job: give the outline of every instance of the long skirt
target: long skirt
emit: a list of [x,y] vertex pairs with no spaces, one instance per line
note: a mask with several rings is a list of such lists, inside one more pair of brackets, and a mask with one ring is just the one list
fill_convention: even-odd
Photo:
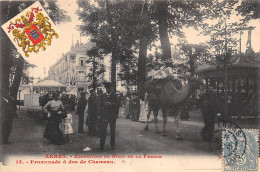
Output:
[[59,120],[57,116],[57,114],[52,114],[48,120],[48,122],[45,129],[43,137],[47,139],[52,142],[52,143],[57,144],[59,145],[64,144],[64,138],[59,126]]
[[139,119],[140,108],[139,110],[140,107],[138,105],[135,105],[131,106],[130,116],[131,115],[132,116],[132,120],[134,121],[138,121]]
[[125,118],[130,118],[130,105],[128,101],[125,106],[124,113],[124,115],[127,117]]
[[[140,116],[139,121],[142,122],[147,122],[148,112],[148,105],[142,104],[140,108]],[[153,116],[151,113],[148,121],[149,122],[151,122],[153,120]]]

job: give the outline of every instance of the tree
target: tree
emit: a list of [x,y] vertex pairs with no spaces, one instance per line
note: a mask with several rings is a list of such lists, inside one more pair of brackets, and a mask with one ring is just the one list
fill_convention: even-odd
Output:
[[[210,32],[218,28],[218,24],[212,27],[203,22],[208,19],[212,20],[218,18],[222,19],[231,15],[231,12],[238,1],[225,0],[225,1],[212,0],[200,1],[158,1],[130,2],[122,0],[111,1],[107,0],[103,0],[92,4],[88,1],[79,1],[78,4],[81,10],[78,12],[79,18],[84,23],[78,28],[86,35],[90,35],[93,42],[101,48],[104,53],[112,55],[111,74],[113,85],[115,89],[116,75],[116,64],[119,60],[123,64],[121,58],[125,57],[126,51],[130,51],[139,50],[138,67],[138,93],[141,98],[143,94],[143,85],[147,54],[147,47],[156,39],[157,33],[159,36],[163,53],[162,57],[162,61],[171,61],[171,46],[168,38],[174,35],[184,39],[185,36],[181,28],[188,27],[193,27],[196,29],[202,27]],[[232,27],[241,26],[240,24],[235,23]]]
[[[79,30],[81,30],[82,34],[91,36],[91,41],[95,43],[101,50],[105,54],[111,54],[111,79],[112,85],[114,90],[116,90],[116,64],[123,61],[127,51],[135,52],[133,45],[136,45],[136,41],[140,38],[136,28],[138,27],[137,21],[140,12],[137,8],[133,8],[133,3],[126,1],[119,1],[121,0],[114,1],[105,0],[101,1],[98,1],[97,4],[92,4],[88,1],[78,1],[78,5],[81,10],[78,11],[78,15],[83,24],[79,26]],[[128,27],[130,23],[131,27]]]
[[180,54],[184,56],[184,58],[188,59],[189,71],[191,76],[194,76],[195,74],[195,64],[198,62],[206,62],[208,63],[212,61],[212,56],[209,51],[209,47],[205,45],[201,44],[192,44],[182,43],[181,45],[181,49]]
[[203,25],[203,21],[207,18],[207,13],[209,16],[208,9],[212,6],[213,2],[209,0],[203,1],[158,1],[154,0],[151,4],[151,8],[153,9],[152,17],[153,21],[157,23],[159,28],[159,34],[162,50],[163,52],[162,61],[170,61],[171,57],[171,45],[169,39],[172,35],[178,36],[180,37],[184,37],[184,34],[181,29],[186,26],[192,26],[196,28],[199,26]]
[[[136,29],[140,36],[139,37],[139,56],[138,61],[137,80],[137,90],[139,99],[145,100],[144,99],[145,93],[146,73],[146,69],[147,51],[148,47],[155,38],[155,33],[154,29],[155,27],[156,26],[151,23],[151,17],[150,12],[148,8],[148,4],[147,0],[146,1],[142,3],[143,4],[138,3],[134,4],[133,8],[139,8],[140,13],[137,19],[137,23],[138,27]],[[141,5],[141,9],[140,6],[140,4]]]
[[109,2],[107,1],[98,1],[96,7],[95,5],[90,3],[90,1],[78,1],[78,7],[83,10],[78,11],[78,15],[83,24],[79,26],[79,29],[83,35],[90,35],[91,37],[91,41],[93,42],[104,51],[102,52],[106,54],[112,53],[111,68],[111,75],[112,85],[115,91],[116,85],[116,61],[117,51],[115,47],[117,46],[117,43],[113,21],[111,11],[111,6]]
[[236,8],[236,9],[241,15],[245,17],[244,20],[244,21],[248,21],[252,19],[259,19],[260,17],[260,1],[258,0],[242,0],[241,4]]
[[157,20],[159,28],[159,33],[162,50],[163,52],[162,61],[166,61],[170,59],[171,59],[171,47],[169,38],[168,33],[168,9],[169,3],[166,1],[155,1],[156,11]]
[[[26,63],[22,56],[18,55],[13,45],[5,33],[4,34],[2,28],[1,31],[1,51],[0,49],[1,55],[1,73],[0,73],[2,77],[1,88],[3,89],[3,93],[5,94],[9,92],[11,96],[16,97],[23,73],[24,64]],[[34,3],[33,1],[26,1],[28,2],[20,1],[6,1],[4,2],[0,2],[1,4],[1,22],[0,20],[1,25],[3,24],[12,18],[24,9],[28,7]],[[56,24],[61,22],[70,20],[70,17],[65,14],[67,13],[63,10],[59,9],[58,5],[57,5],[56,1],[52,1],[48,2],[40,1],[40,2],[44,7],[46,4],[46,10],[49,15],[53,20]],[[10,85],[9,78],[12,66],[15,70],[14,79],[11,86]],[[16,63],[12,63],[16,60],[15,59],[17,55],[18,57],[16,65],[13,65]]]
[[[239,5],[235,10],[234,7],[238,2],[239,1],[223,1],[223,2],[216,4],[214,4],[212,9],[210,10],[215,13],[215,18],[218,17],[217,19],[217,23],[212,25],[208,25],[204,28],[204,32],[211,35],[211,39],[208,43],[211,47],[213,51],[211,52],[215,55],[216,61],[219,65],[226,65],[229,61],[230,56],[231,58],[231,54],[236,51],[236,47],[238,46],[238,40],[234,35],[238,34],[242,30],[246,30],[247,26],[247,22],[243,22],[245,21],[247,17],[244,17],[244,20],[236,21],[233,20],[233,15],[239,15],[239,13],[234,13],[239,10]],[[243,0],[242,3],[243,5]]]
[[104,64],[101,64],[100,61],[103,60],[103,57],[101,56],[99,51],[97,47],[96,46],[89,50],[88,50],[87,54],[89,57],[87,61],[87,62],[92,64],[92,68],[91,66],[90,71],[91,71],[88,76],[91,79],[92,83],[90,86],[94,90],[99,86],[100,82],[98,82],[98,77],[104,73],[105,71]]
[[119,74],[120,79],[125,80],[126,82],[127,94],[131,93],[130,92],[130,86],[137,85],[137,71],[135,63],[133,63],[130,61],[127,63],[123,63],[122,65],[122,69],[120,73]]
[[[13,45],[7,36],[1,28],[0,30],[1,40],[1,47],[0,51],[1,55],[1,74],[2,78],[1,84],[2,92],[0,93],[5,94],[9,93],[9,77],[14,59],[12,51],[13,50],[15,49]],[[0,21],[1,25],[3,24],[13,17],[14,17],[15,14],[17,14],[18,8],[20,3],[18,2],[1,2],[1,19]]]
[[120,57],[121,70],[119,74],[120,79],[126,81],[127,94],[131,93],[130,92],[130,86],[137,85],[138,83],[137,78],[138,80],[138,76],[137,61],[138,61],[136,57],[134,55],[131,50],[127,51],[126,50],[126,54],[122,55],[121,59]]

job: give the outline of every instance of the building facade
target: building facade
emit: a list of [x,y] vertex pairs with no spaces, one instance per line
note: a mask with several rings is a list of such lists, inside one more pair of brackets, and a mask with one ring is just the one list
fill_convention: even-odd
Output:
[[[61,58],[57,60],[57,62],[50,67],[48,73],[48,79],[56,80],[63,84],[67,86],[67,92],[73,91],[74,93],[85,92],[89,92],[89,87],[92,83],[90,75],[92,71],[92,62],[90,61],[90,57],[85,53],[89,50],[95,45],[93,42],[88,42],[84,44],[78,42],[72,46],[70,52],[63,54]],[[97,81],[101,84],[106,81],[107,82],[111,82],[111,55],[106,55],[103,59],[95,58],[96,62],[104,66],[105,72],[97,77]],[[117,76],[118,81],[117,82],[117,90],[124,90],[122,82]],[[117,74],[120,70],[120,65],[117,65]]]

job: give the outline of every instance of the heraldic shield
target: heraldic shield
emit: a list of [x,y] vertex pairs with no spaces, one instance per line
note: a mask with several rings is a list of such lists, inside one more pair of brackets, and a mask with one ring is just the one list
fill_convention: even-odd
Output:
[[28,57],[32,53],[37,53],[40,51],[45,51],[47,47],[51,45],[54,38],[57,39],[59,36],[57,32],[54,24],[49,17],[39,2],[35,2],[35,3],[10,20],[1,26],[11,40],[17,49],[20,54],[24,57]]

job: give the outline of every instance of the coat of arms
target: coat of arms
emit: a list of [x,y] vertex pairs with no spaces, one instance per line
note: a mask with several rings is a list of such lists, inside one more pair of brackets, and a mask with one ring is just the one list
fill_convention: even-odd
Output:
[[31,6],[9,21],[2,26],[5,31],[18,50],[22,55],[22,56],[29,57],[30,53],[34,52],[35,53],[46,50],[46,46],[51,45],[53,38],[58,38],[59,36],[57,32],[55,31],[53,22],[51,20],[48,16],[39,2],[36,2]]

